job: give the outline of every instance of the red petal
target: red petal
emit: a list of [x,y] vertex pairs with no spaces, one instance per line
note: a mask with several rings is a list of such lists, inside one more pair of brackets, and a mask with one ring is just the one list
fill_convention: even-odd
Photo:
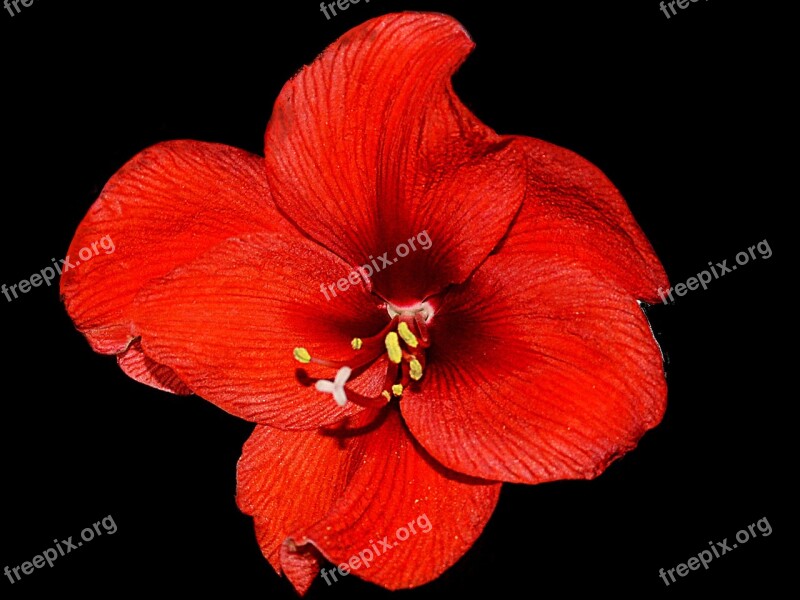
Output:
[[386,281],[375,285],[395,302],[421,299],[451,282],[462,282],[502,238],[519,207],[524,191],[523,159],[517,150],[479,121],[458,100],[449,80],[474,45],[459,23],[441,14],[403,13],[376,18],[348,32],[283,88],[266,132],[265,151],[270,183],[277,203],[300,228],[354,266],[370,264],[369,258],[388,252],[392,265],[396,246],[425,231],[433,242],[430,250],[418,251],[392,268],[392,279],[405,281],[401,287],[389,288]]
[[[67,255],[76,266],[64,272],[61,281],[62,298],[71,317],[96,351],[108,354],[124,353],[135,337],[131,329],[130,310],[134,297],[143,286],[187,262],[229,237],[252,231],[272,231],[282,222],[272,204],[265,178],[262,158],[228,146],[188,141],[177,141],[156,145],[138,154],[113,176],[78,228]],[[120,358],[120,366],[135,379],[162,389],[185,393],[183,383],[167,383],[166,367],[147,363],[146,369],[151,375],[146,377],[141,359],[129,354]],[[81,251],[94,247],[92,259],[78,262]]]
[[[340,259],[318,245],[293,233],[285,234],[259,234],[228,240],[140,292],[133,310],[134,334],[142,337],[141,345],[147,355],[172,368],[197,394],[237,416],[283,428],[297,429],[316,428],[359,410],[352,403],[341,410],[330,395],[317,392],[309,375],[333,380],[336,369],[312,369],[313,365],[302,365],[293,358],[294,347],[306,347],[312,355],[336,361],[352,356],[351,339],[379,333],[388,320],[388,315],[375,309],[377,301],[362,286],[355,286],[327,301],[319,287],[348,273]],[[361,377],[383,379],[386,373],[367,369]]]
[[[300,593],[304,593],[315,576],[320,557],[316,552],[290,554],[282,566],[281,553],[282,545],[291,532],[307,523],[313,523],[324,517],[345,489],[349,462],[352,448],[361,446],[358,440],[353,439],[348,442],[350,449],[343,448],[337,438],[323,435],[318,431],[285,431],[258,424],[244,447],[237,469],[237,502],[241,511],[254,517],[257,540],[265,557],[279,574],[284,569]],[[291,567],[298,562],[302,564],[298,570]]]
[[181,395],[187,395],[192,393],[191,389],[183,383],[174,371],[165,365],[157,363],[143,353],[140,342],[136,341],[126,350],[117,356],[117,360],[120,367],[125,373],[135,380],[158,389]]
[[[369,431],[358,436],[333,438],[310,432],[297,433],[263,432],[250,439],[240,462],[239,493],[241,510],[254,515],[263,552],[276,567],[277,542],[288,537],[281,548],[281,566],[302,594],[318,574],[319,560],[314,547],[337,566],[362,553],[364,558],[374,557],[367,567],[362,563],[352,574],[390,589],[414,587],[436,578],[466,552],[480,534],[496,506],[500,485],[470,478],[449,471],[431,459],[409,436],[396,411],[386,410]],[[372,418],[372,411],[366,411],[357,418],[362,425],[368,413]],[[300,501],[287,503],[287,496],[300,495]],[[390,549],[379,541],[388,538]],[[338,459],[325,455],[334,452]]]
[[578,263],[559,258],[507,252],[505,247],[499,255],[492,256],[463,287],[447,295],[433,320],[434,345],[428,350],[428,363],[419,389],[407,388],[400,405],[410,431],[431,454],[451,469],[485,478],[530,483],[569,478],[591,478],[602,472],[610,462],[634,447],[642,435],[660,421],[665,407],[666,390],[661,354],[639,304],[621,288],[602,280]]
[[519,138],[516,143],[525,151],[528,163],[528,186],[524,206],[504,246],[521,246],[520,250],[545,255],[560,256],[570,260],[579,260],[603,278],[611,278],[635,297],[652,303],[659,300],[657,289],[669,287],[667,277],[649,242],[634,219],[625,201],[617,189],[598,168],[573,152],[537,139]]

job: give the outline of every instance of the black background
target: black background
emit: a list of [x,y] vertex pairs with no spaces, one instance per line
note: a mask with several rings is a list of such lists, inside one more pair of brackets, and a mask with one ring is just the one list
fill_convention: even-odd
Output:
[[[273,102],[287,79],[346,30],[375,15],[406,9],[445,11],[463,22],[478,46],[454,80],[461,97],[479,117],[499,132],[531,135],[570,148],[598,165],[620,189],[667,269],[673,285],[765,239],[774,252],[666,306],[660,304],[648,312],[668,361],[669,406],[663,422],[596,481],[504,486],[496,512],[471,550],[437,581],[399,595],[413,599],[470,592],[527,597],[600,593],[631,597],[760,590],[770,597],[789,576],[782,563],[792,556],[787,483],[794,475],[786,429],[798,395],[787,386],[788,354],[797,355],[781,277],[791,272],[787,239],[777,232],[778,208],[789,200],[779,184],[787,122],[781,106],[792,70],[782,64],[785,41],[779,25],[789,20],[767,4],[697,1],[668,21],[655,0],[542,2],[531,8],[514,3],[378,0],[357,4],[328,22],[314,0],[248,5],[244,3],[37,1],[14,17],[0,11],[3,236],[0,249],[0,283],[14,284],[65,255],[74,230],[109,177],[135,153],[158,141],[186,138],[225,143],[259,153]],[[136,383],[120,372],[112,358],[94,354],[73,327],[53,287],[35,289],[10,303],[0,295],[0,323],[4,360],[0,409],[2,513],[0,517],[0,567],[17,565],[110,514],[119,528],[14,584],[0,575],[1,597],[37,596],[58,590],[104,596],[127,590],[252,592],[267,598],[294,598],[289,582],[276,576],[256,546],[251,521],[235,507],[235,464],[252,426],[195,397],[175,397]],[[666,587],[657,570],[675,566],[765,516],[774,530]],[[351,576],[329,588],[318,580],[307,597],[389,597],[391,593]]]

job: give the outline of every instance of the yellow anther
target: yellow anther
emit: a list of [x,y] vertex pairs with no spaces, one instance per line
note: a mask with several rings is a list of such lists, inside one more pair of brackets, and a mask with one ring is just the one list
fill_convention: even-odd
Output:
[[406,322],[401,321],[398,326],[398,331],[399,335],[406,343],[410,347],[415,349],[418,345],[418,341],[416,337],[410,330]]
[[395,396],[401,396],[403,392],[403,386],[400,384],[396,384],[392,386],[392,394]]
[[385,340],[385,344],[389,358],[393,363],[399,364],[402,359],[402,351],[399,342],[398,336],[396,332],[392,331],[387,334]]
[[304,364],[311,362],[311,357],[309,353],[306,349],[301,347],[294,348],[293,354],[295,359]]
[[358,350],[362,348],[363,342],[361,338],[355,337],[351,342],[351,346],[354,350]]
[[412,379],[416,381],[420,380],[422,376],[423,372],[421,364],[415,357],[409,363],[409,367],[410,369],[409,374]]
[[391,399],[391,395],[390,394],[387,390],[383,390],[382,392],[382,396],[386,398],[387,401]]

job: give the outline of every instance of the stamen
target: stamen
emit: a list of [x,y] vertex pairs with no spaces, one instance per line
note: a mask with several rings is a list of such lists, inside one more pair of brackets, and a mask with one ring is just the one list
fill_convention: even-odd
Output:
[[401,321],[398,326],[398,334],[403,340],[407,344],[412,348],[416,348],[418,345],[418,341],[415,335],[411,331],[405,321]]
[[321,392],[326,393],[332,393],[335,401],[338,405],[343,407],[347,403],[347,398],[344,386],[353,371],[349,366],[342,366],[337,372],[334,381],[324,380],[318,380],[316,383],[316,389]]
[[301,347],[295,348],[293,353],[295,359],[304,364],[308,364],[311,360],[311,357],[309,353],[305,348]]
[[396,332],[392,331],[386,335],[385,344],[389,358],[393,363],[399,364],[402,359],[402,350],[399,344],[398,335]]
[[412,380],[418,381],[421,379],[423,372],[421,364],[415,357],[409,363],[409,374]]
[[[400,398],[411,382],[422,379],[426,362],[425,351],[430,345],[430,338],[427,328],[427,320],[433,314],[426,302],[420,309],[396,310],[391,305],[387,305],[391,319],[379,333],[365,338],[355,337],[349,342],[353,353],[348,352],[339,360],[329,360],[311,356],[310,352],[304,347],[296,347],[293,352],[294,358],[304,364],[312,363],[324,367],[338,369],[333,380],[316,380],[316,389],[323,393],[330,393],[341,408],[349,402],[367,408],[380,408],[391,402],[393,398]],[[379,395],[372,397],[364,396],[351,389],[346,389],[346,384],[353,372],[359,372],[381,358],[385,351],[388,358],[383,386]]]

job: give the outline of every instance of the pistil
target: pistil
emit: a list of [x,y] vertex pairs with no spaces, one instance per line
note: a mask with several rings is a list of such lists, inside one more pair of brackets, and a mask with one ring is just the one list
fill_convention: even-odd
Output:
[[[339,361],[329,360],[312,356],[305,347],[294,348],[294,358],[303,364],[312,364],[338,369],[333,380],[320,379],[316,383],[316,390],[331,394],[338,405],[343,406],[349,401],[364,407],[379,407],[389,403],[392,399],[401,397],[405,389],[413,382],[419,382],[424,375],[425,349],[431,344],[427,324],[432,316],[430,306],[426,304],[416,309],[402,310],[387,304],[387,310],[391,318],[388,324],[376,335],[366,338],[354,337],[350,343],[351,355],[348,359]],[[385,352],[388,359],[387,371],[381,393],[373,397],[368,397],[346,388],[347,382],[355,372],[357,377],[363,370],[381,357]]]

